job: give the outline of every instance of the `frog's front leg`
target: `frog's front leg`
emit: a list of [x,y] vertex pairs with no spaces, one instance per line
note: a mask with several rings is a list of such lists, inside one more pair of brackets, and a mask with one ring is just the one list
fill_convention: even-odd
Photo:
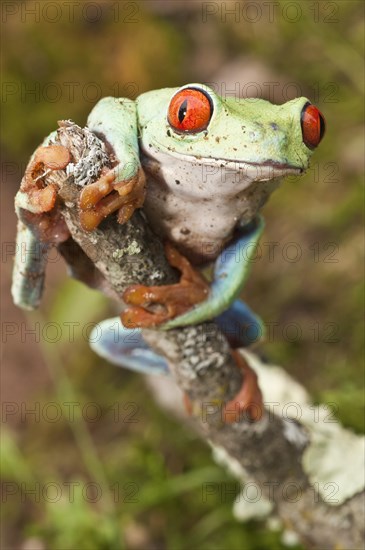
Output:
[[195,324],[210,320],[218,316],[229,309],[233,303],[239,296],[243,288],[256,253],[256,248],[264,227],[264,220],[259,216],[249,224],[239,230],[235,238],[222,252],[218,257],[215,263],[213,280],[211,284],[209,294],[206,300],[184,314],[164,324],[161,328],[167,330],[173,328]]
[[108,97],[99,101],[90,114],[87,123],[90,130],[100,137],[107,145],[114,164],[112,169],[105,169],[97,181],[86,186],[80,194],[80,220],[83,228],[90,231],[96,228],[102,220],[114,211],[118,210],[118,223],[124,223],[129,220],[136,208],[140,208],[143,204],[145,196],[145,178],[139,158],[137,115],[135,103],[131,100]]

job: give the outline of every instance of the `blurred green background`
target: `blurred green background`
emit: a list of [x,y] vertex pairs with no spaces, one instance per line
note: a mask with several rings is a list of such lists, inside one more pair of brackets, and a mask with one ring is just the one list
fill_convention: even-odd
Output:
[[[95,2],[3,2],[2,147],[2,248],[3,390],[2,459],[4,532],[1,548],[48,549],[183,549],[187,548],[240,550],[283,548],[281,533],[259,523],[240,524],[231,515],[236,481],[212,461],[210,450],[196,435],[157,406],[142,377],[106,364],[90,351],[86,340],[90,324],[115,313],[107,299],[68,279],[62,262],[51,262],[45,301],[40,312],[25,315],[13,307],[9,294],[15,224],[12,202],[30,154],[60,119],[70,118],[82,126],[95,101],[106,95],[135,97],[146,90],[195,82],[214,82],[232,94],[236,90],[253,95],[255,89],[274,102],[281,103],[299,94],[307,96],[323,111],[327,121],[327,133],[305,177],[287,181],[265,207],[266,229],[260,256],[254,266],[243,296],[271,328],[267,340],[258,350],[261,355],[281,365],[306,386],[316,402],[326,403],[347,427],[363,432],[363,311],[363,83],[364,7],[362,1],[320,2],[231,2],[165,1],[127,2],[107,0]],[[205,483],[214,483],[215,493],[204,500],[203,493]]]

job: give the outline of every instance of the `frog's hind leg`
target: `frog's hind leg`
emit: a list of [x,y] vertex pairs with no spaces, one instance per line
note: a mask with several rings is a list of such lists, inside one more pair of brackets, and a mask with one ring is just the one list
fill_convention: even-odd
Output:
[[256,422],[260,420],[263,415],[264,406],[263,401],[263,397],[259,386],[256,372],[251,368],[239,351],[232,350],[232,355],[237,367],[241,370],[243,378],[241,388],[236,396],[228,402],[225,401],[222,412],[222,421],[226,423],[238,422],[243,415],[246,419]]
[[[169,376],[169,370],[167,362],[162,356],[152,351],[143,339],[141,329],[127,329],[120,321],[119,316],[101,322],[91,331],[89,339],[90,345],[94,352],[112,364],[143,374]],[[238,422],[243,416],[253,421],[258,421],[262,416],[263,408],[262,395],[257,382],[257,376],[238,351],[232,350],[233,359],[242,372],[243,381],[242,386],[237,395],[228,402],[223,404],[221,416],[224,423]],[[192,407],[188,395],[184,394],[184,402],[187,412],[191,415]]]
[[144,374],[168,375],[169,371],[167,363],[163,357],[152,351],[145,342],[139,329],[127,329],[121,322],[119,317],[115,317],[101,322],[96,325],[90,334],[89,341],[91,347],[97,354],[113,364],[122,367]]

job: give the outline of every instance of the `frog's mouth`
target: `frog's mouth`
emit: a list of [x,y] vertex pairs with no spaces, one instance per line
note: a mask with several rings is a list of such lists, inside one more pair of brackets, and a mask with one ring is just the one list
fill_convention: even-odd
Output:
[[261,162],[249,161],[242,159],[219,158],[211,157],[205,157],[197,155],[191,155],[177,152],[173,148],[167,149],[161,146],[159,150],[155,150],[156,155],[151,152],[155,149],[151,144],[145,151],[148,157],[152,157],[158,160],[159,153],[167,154],[169,156],[191,165],[195,164],[209,166],[213,168],[224,169],[228,171],[245,173],[253,180],[260,181],[292,175],[298,176],[304,173],[307,167],[302,165],[295,165],[288,163],[278,162],[272,159],[267,159]]
[[236,171],[237,172],[247,173],[248,176],[256,181],[264,181],[272,179],[291,175],[298,176],[304,173],[305,167],[301,166],[297,166],[287,163],[282,163],[269,159],[262,162],[255,162],[238,159],[234,159],[207,157],[202,157],[186,155],[174,152],[171,156],[190,163],[193,161],[199,164],[216,168],[220,168],[232,172]]

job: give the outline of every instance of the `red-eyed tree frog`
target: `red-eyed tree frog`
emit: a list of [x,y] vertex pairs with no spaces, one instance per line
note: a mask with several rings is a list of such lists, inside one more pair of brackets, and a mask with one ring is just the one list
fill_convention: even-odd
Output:
[[[84,229],[91,231],[107,216],[118,210],[118,222],[125,223],[137,208],[142,208],[153,230],[168,242],[166,252],[170,263],[181,271],[181,283],[169,286],[144,287],[136,285],[127,289],[123,297],[129,306],[121,317],[125,331],[132,327],[155,327],[167,329],[215,319],[226,327],[235,322],[258,324],[258,320],[242,302],[236,300],[244,284],[254,247],[262,232],[263,222],[257,213],[285,176],[301,174],[307,169],[311,155],[322,139],[325,129],[324,117],[304,96],[278,106],[261,99],[222,98],[210,87],[195,83],[178,88],[167,88],[142,94],[135,101],[110,97],[100,100],[91,112],[87,122],[87,127],[105,142],[114,160],[113,167],[103,172],[97,181],[85,185],[80,196],[80,220]],[[41,189],[29,182],[17,194],[16,205],[39,214],[50,211],[55,204],[56,190],[49,187]],[[71,160],[63,147],[52,145],[52,133],[37,151],[34,162],[65,166]],[[115,343],[105,342],[94,346],[98,352],[115,362],[125,362]],[[18,276],[13,285],[14,301],[21,306],[32,306],[32,298],[26,297]],[[215,260],[214,280],[209,286],[197,268]],[[166,307],[157,311],[149,306],[157,303]],[[56,236],[49,234],[44,238],[50,241]],[[246,344],[239,337],[235,345]],[[57,239],[62,241],[62,232],[58,231]],[[143,371],[142,365],[130,367]]]

